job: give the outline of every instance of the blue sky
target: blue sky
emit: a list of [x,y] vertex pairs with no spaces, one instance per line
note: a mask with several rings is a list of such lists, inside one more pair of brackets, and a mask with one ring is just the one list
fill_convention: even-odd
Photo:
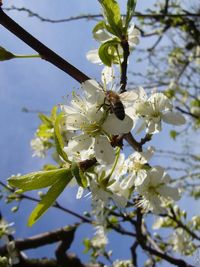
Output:
[[[39,170],[46,161],[35,158],[32,158],[29,144],[39,123],[36,112],[27,114],[22,112],[23,107],[33,110],[49,111],[55,105],[65,101],[64,98],[72,89],[76,88],[80,85],[70,77],[52,65],[40,59],[16,59],[11,61],[1,62],[0,67],[1,86],[0,89],[0,109],[1,131],[0,148],[1,146],[0,161],[1,179],[4,181],[13,174],[20,173],[24,174],[33,171]],[[35,18],[28,18],[26,13],[13,11],[8,14],[33,35],[78,68],[93,78],[100,79],[100,71],[102,67],[93,65],[86,60],[85,55],[88,50],[96,48],[97,44],[92,38],[91,32],[95,22],[81,20],[62,24],[56,24],[42,23]],[[25,226],[28,216],[35,204],[26,202],[23,202],[18,213],[14,214],[8,212],[8,206],[1,202],[1,210],[8,221],[14,221],[16,226],[18,239],[66,225],[75,221],[70,215],[64,214],[60,211],[56,211],[52,209],[35,225],[31,229]],[[99,6],[98,2],[93,0],[87,1],[80,0],[66,1],[62,0],[56,1],[51,0],[35,1],[8,1],[4,4],[7,6],[14,4],[20,7],[24,6],[31,9],[45,17],[60,18],[87,13],[99,13]],[[0,45],[14,53],[19,54],[29,54],[35,52],[0,25],[0,34],[1,38]],[[61,202],[72,209],[81,211],[90,206],[90,200],[79,201],[75,200],[76,190],[73,188],[66,191],[61,198]],[[116,236],[111,238],[113,243],[118,244],[115,248],[114,257],[128,258],[130,254],[126,248],[129,241],[120,237]],[[82,239],[87,229],[80,228],[78,232],[78,237],[73,245],[73,249],[80,255],[83,249],[80,245]],[[155,138],[154,145],[163,146],[163,141],[166,137],[166,134],[161,134]],[[138,5],[137,10],[142,10],[148,6],[145,0],[140,0]],[[130,62],[130,68],[134,68],[134,54]],[[43,248],[40,255],[43,256],[47,255],[47,249]],[[169,139],[168,143],[165,147],[174,146],[173,141]],[[31,251],[31,256],[38,255],[36,251]],[[124,1],[121,0],[122,10],[124,10]],[[141,40],[141,45],[145,45],[145,40]],[[90,227],[89,235],[92,236],[93,233]],[[155,1],[151,0],[148,5],[152,5]],[[85,260],[85,256],[81,257]],[[51,248],[48,253],[52,251]]]

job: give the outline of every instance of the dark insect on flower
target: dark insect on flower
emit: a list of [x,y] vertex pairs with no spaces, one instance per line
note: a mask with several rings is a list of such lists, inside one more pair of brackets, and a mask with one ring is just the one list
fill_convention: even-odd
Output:
[[125,112],[124,107],[120,99],[120,96],[115,92],[110,90],[106,92],[106,94],[105,101],[106,99],[108,103],[109,103],[111,111],[113,112],[118,119],[123,120],[124,120],[125,116]]

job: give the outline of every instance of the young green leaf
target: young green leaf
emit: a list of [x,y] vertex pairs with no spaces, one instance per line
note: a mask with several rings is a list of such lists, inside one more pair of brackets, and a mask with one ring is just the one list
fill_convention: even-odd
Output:
[[61,169],[51,170],[47,171],[43,171],[30,173],[26,175],[18,177],[19,176],[11,177],[8,180],[8,184],[13,187],[18,188],[23,190],[21,191],[26,191],[39,189],[51,186],[53,184],[60,178],[67,179],[68,176],[71,175],[71,171],[72,170],[63,168]]
[[53,128],[48,126],[47,124],[41,124],[38,128],[37,132],[36,133],[37,136],[41,138],[45,138],[48,139],[53,138],[54,135],[52,131]]
[[127,3],[127,9],[126,18],[125,25],[126,31],[132,18],[134,14],[135,9],[137,1],[138,0],[128,0]]
[[53,204],[59,196],[63,191],[72,178],[73,177],[71,173],[70,174],[69,172],[67,177],[59,177],[59,178],[51,187],[48,191],[43,197],[42,199],[34,209],[29,217],[28,222],[28,226],[32,226],[48,209],[49,207],[53,205]]
[[123,29],[123,25],[120,10],[118,3],[114,0],[99,0],[99,1],[103,8],[104,14],[105,17],[113,32],[117,37],[121,38],[122,37]]
[[58,108],[59,107],[55,106],[52,108],[51,115],[51,121],[54,122],[55,122],[55,121],[57,117],[57,112]]
[[84,188],[88,187],[87,186],[87,180],[84,174],[76,162],[73,162],[72,165],[71,169],[72,173],[74,176],[76,180],[79,185],[80,186]]
[[176,138],[179,134],[179,133],[173,130],[171,130],[170,133],[170,137],[174,140],[176,140]]
[[120,43],[119,39],[115,38],[113,39],[103,43],[99,48],[98,53],[101,60],[105,65],[110,67],[113,64],[111,63],[118,64],[119,62],[119,61],[117,53],[117,47]]
[[61,123],[63,119],[63,115],[61,112],[57,117],[55,121],[54,130],[54,137],[55,141],[56,149],[59,155],[67,162],[69,162],[67,155],[64,151],[63,149],[64,145],[64,144],[60,130],[60,123]]
[[15,55],[8,51],[4,48],[0,46],[0,61],[4,61],[9,60],[15,58]]
[[38,115],[41,121],[48,126],[48,127],[53,128],[53,125],[51,119],[42,113],[38,113],[40,114]]
[[102,30],[106,29],[105,22],[103,21],[101,21],[97,23],[93,29],[92,32],[94,39],[96,39],[96,32],[100,31],[98,30]]

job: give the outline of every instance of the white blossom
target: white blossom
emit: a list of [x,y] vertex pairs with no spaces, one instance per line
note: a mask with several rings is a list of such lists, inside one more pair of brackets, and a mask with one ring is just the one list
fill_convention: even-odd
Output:
[[160,217],[157,217],[152,226],[152,229],[156,230],[161,228],[162,226],[165,222],[166,220],[167,222],[168,218],[162,217],[158,216]]
[[114,78],[114,68],[112,65],[111,67],[105,66],[102,71],[101,76],[102,83],[107,85],[108,84],[113,82]]
[[141,205],[144,209],[145,210],[150,210],[154,213],[157,214],[165,212],[165,210],[163,206],[163,201],[167,199],[173,200],[177,200],[180,198],[179,194],[178,189],[172,187],[168,185],[171,179],[169,175],[163,171],[165,170],[159,166],[157,166],[148,171],[147,175],[141,185],[136,186],[136,190],[142,198],[143,199],[139,201],[139,205]]
[[44,138],[38,137],[36,136],[35,138],[31,140],[30,144],[33,151],[33,152],[32,156],[34,157],[36,156],[42,158],[44,158],[46,154],[46,148],[44,144],[44,142],[47,140]]
[[3,219],[0,219],[0,238],[3,236],[10,235],[14,234],[15,231],[14,230],[12,227],[13,227],[14,223],[9,223]]
[[[133,25],[132,23],[128,29],[127,38],[128,36],[128,41],[131,51],[139,42],[140,32],[137,28],[136,30],[134,23]],[[105,29],[100,29],[94,33],[94,38],[101,43],[103,43],[113,38],[114,36],[106,31]]]
[[123,180],[122,185],[124,189],[127,188],[131,188],[134,186],[138,186],[142,184],[147,175],[147,173],[150,168],[150,167],[148,164],[148,162],[152,156],[154,151],[154,147],[150,147],[146,150],[148,151],[140,152],[136,152],[130,155],[127,159],[125,164],[127,165],[128,172],[128,176]]
[[193,248],[193,245],[190,238],[186,232],[183,229],[179,228],[177,229],[176,229],[172,236],[171,241],[171,242],[173,246],[173,250],[184,255],[186,255],[189,251],[191,252]]
[[130,26],[128,30],[128,40],[129,46],[131,50],[139,43],[139,39],[140,35],[141,35],[139,30],[135,28],[135,25],[133,24],[131,25]]
[[95,227],[95,234],[93,238],[91,239],[91,243],[93,247],[98,248],[103,248],[107,245],[108,241],[105,231],[104,227],[101,225],[99,225]]
[[[122,182],[127,172],[127,166],[125,163],[125,155],[121,153],[113,169],[113,165],[109,165],[105,166],[102,165],[95,168],[95,172],[100,175],[98,176],[103,178],[102,179],[102,180],[109,177],[108,185],[104,189],[105,185],[103,185],[104,191],[106,191],[107,195],[104,199],[105,206],[111,199],[118,207],[123,208],[126,206],[129,196],[129,190],[124,189],[122,186]],[[96,198],[98,198],[103,200],[100,195]],[[101,181],[98,182],[101,184]]]
[[[129,46],[130,51],[132,51],[139,42],[140,32],[138,29],[136,29],[134,24],[131,24],[127,32],[127,38]],[[108,41],[115,37],[110,33],[109,33],[104,29],[100,29],[97,31],[93,33],[94,37],[98,42],[103,43]],[[94,50],[91,50],[86,54],[86,58],[92,63],[101,65],[102,63],[98,53],[98,49],[92,49]],[[118,45],[118,52],[121,57],[123,55],[123,51],[121,45]],[[116,52],[115,50],[114,55],[117,56],[117,51]]]
[[82,97],[82,98],[74,94],[71,102],[71,106],[62,106],[62,110],[65,114],[65,128],[70,131],[76,131],[77,135],[71,138],[68,143],[64,150],[69,156],[75,154],[80,153],[81,150],[90,150],[91,154],[95,156],[99,163],[105,164],[110,164],[114,162],[115,156],[115,149],[111,146],[109,136],[112,135],[127,133],[132,129],[133,125],[133,121],[129,116],[125,116],[124,120],[119,120],[115,115],[105,111],[101,106],[104,102],[105,96],[100,87],[95,82],[90,80],[83,84],[83,88],[87,98]]
[[112,267],[134,267],[131,261],[132,260],[116,260],[115,262],[114,260]]
[[[138,99],[134,105],[136,114],[145,121],[144,122],[144,123],[140,129],[141,131],[146,125],[146,130],[149,134],[153,134],[157,133],[161,131],[161,125],[162,121],[169,124],[176,125],[181,125],[185,123],[185,119],[183,115],[181,113],[172,111],[172,105],[169,99],[162,93],[158,93],[154,92],[147,100],[147,97],[145,92],[143,89],[143,96]],[[142,90],[140,87],[140,92],[142,92]]]
[[101,65],[102,63],[102,62],[98,54],[98,49],[94,49],[89,51],[88,51],[86,55],[87,60],[94,64],[97,64]]

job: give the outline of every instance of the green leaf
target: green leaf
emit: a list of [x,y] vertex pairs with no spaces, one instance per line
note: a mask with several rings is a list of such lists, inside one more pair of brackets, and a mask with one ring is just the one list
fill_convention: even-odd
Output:
[[98,53],[101,60],[105,65],[110,67],[113,64],[117,64],[119,63],[119,59],[116,53],[117,51],[117,47],[120,43],[119,39],[115,38],[113,39],[103,43],[99,48]]
[[127,31],[130,22],[134,14],[135,9],[137,1],[138,0],[128,0],[127,3],[127,11],[126,16],[125,27]]
[[190,103],[192,107],[200,107],[200,100],[199,99],[195,99],[190,102]]
[[52,129],[52,127],[49,127],[49,126],[45,124],[41,124],[38,129],[36,133],[37,136],[41,138],[46,138],[48,139],[53,138],[53,132],[51,131]]
[[123,27],[123,25],[120,10],[119,6],[117,2],[118,1],[112,0],[99,0],[99,1],[102,6],[104,11],[104,15],[114,34],[120,38],[122,37]]
[[62,123],[64,116],[61,112],[57,117],[55,122],[54,129],[54,137],[55,141],[56,149],[59,155],[67,162],[69,162],[67,155],[64,151],[63,149],[64,145],[64,144],[60,130],[60,123]]
[[40,114],[38,115],[41,121],[46,125],[51,128],[53,128],[53,125],[51,119],[47,117],[47,116],[42,113],[38,113]]
[[57,166],[52,164],[45,164],[43,167],[43,171],[57,170]]
[[19,176],[14,177],[10,177],[8,180],[8,184],[13,187],[22,189],[24,191],[34,190],[43,188],[48,187],[55,183],[58,179],[62,178],[67,179],[68,176],[71,175],[71,170],[69,169],[61,168],[63,169],[59,169],[47,171],[43,171],[30,173],[26,175],[18,177]]
[[97,39],[96,36],[96,32],[100,31],[98,30],[102,30],[106,29],[106,26],[104,21],[101,21],[97,23],[93,29],[92,34],[93,34],[93,38],[96,39]]
[[170,133],[170,137],[174,140],[176,140],[176,138],[179,134],[179,133],[173,130],[171,130]]
[[51,121],[54,122],[55,122],[57,117],[57,112],[58,108],[59,107],[55,106],[52,108],[51,115]]
[[84,239],[83,243],[85,247],[84,252],[84,253],[88,253],[91,248],[92,245],[90,239],[86,239],[88,238]]
[[59,179],[55,182],[44,196],[32,212],[28,220],[28,226],[32,226],[48,209],[51,205],[52,206],[58,197],[63,191],[72,178],[72,174],[69,173],[68,176],[64,177],[59,177]]
[[4,61],[9,60],[15,58],[15,55],[8,51],[4,48],[0,46],[0,61]]
[[77,183],[78,183],[78,185],[84,188],[88,187],[87,186],[87,179],[84,174],[82,170],[80,169],[78,164],[75,162],[73,162],[72,165],[71,169],[72,173],[76,179]]

